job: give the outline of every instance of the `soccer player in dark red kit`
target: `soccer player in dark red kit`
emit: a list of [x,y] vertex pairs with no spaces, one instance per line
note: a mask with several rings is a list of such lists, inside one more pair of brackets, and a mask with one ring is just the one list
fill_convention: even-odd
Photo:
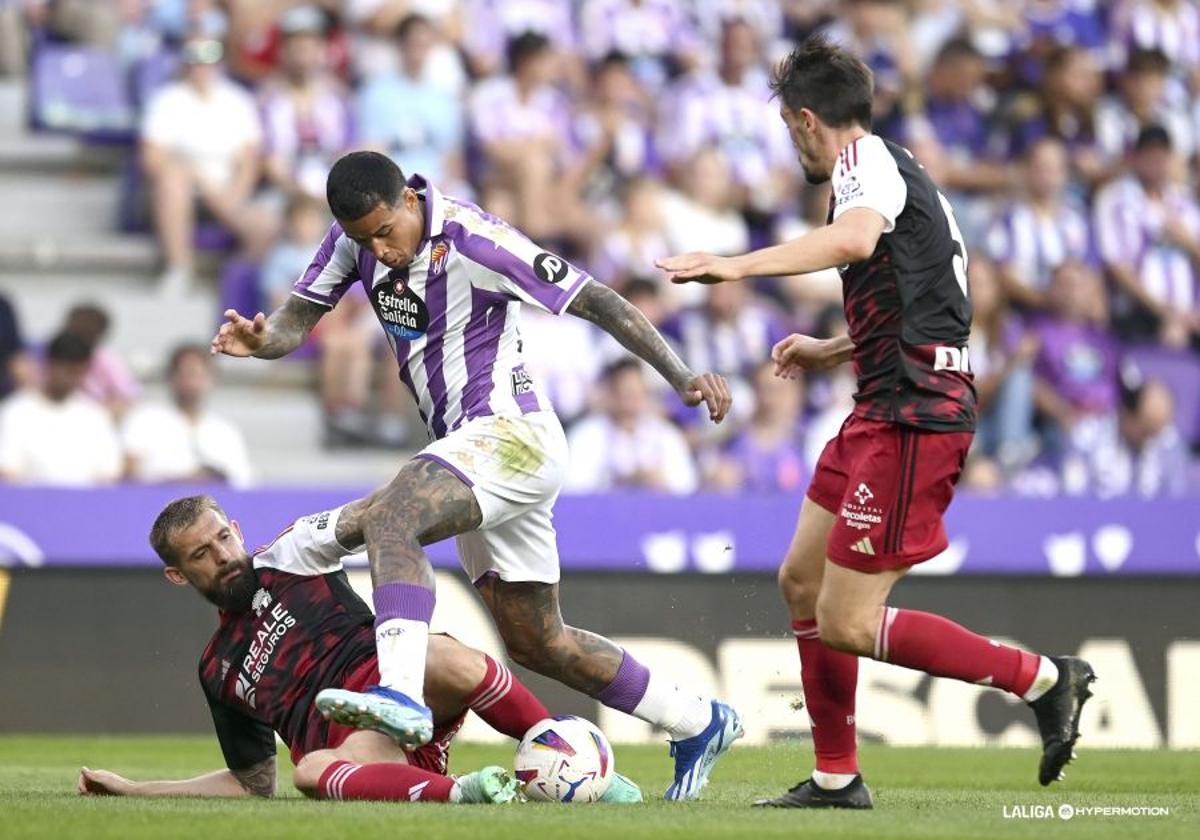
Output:
[[[294,782],[299,791],[317,799],[502,803],[516,799],[518,784],[503,768],[489,767],[451,779],[447,774],[449,745],[470,709],[498,731],[517,739],[550,714],[507,667],[446,635],[430,635],[425,682],[436,729],[428,744],[407,751],[381,732],[330,722],[316,701],[327,693],[360,687],[379,678],[372,613],[350,587],[341,560],[362,547],[362,519],[371,497],[300,519],[252,557],[245,550],[240,529],[210,496],[189,496],[171,502],[158,516],[149,537],[171,583],[192,586],[220,610],[219,626],[201,656],[199,674],[227,768],[190,779],[135,782],[106,770],[81,769],[79,793],[142,796],[271,796],[276,788],[275,732],[287,743],[296,766]],[[629,802],[641,800],[640,790],[619,774],[601,801]]]
[[975,422],[975,398],[967,350],[971,314],[966,273],[967,254],[950,205],[908,150],[870,133],[873,84],[871,72],[857,57],[817,37],[796,48],[778,67],[771,85],[809,183],[833,182],[827,225],[792,241],[731,258],[693,252],[660,261],[674,282],[721,283],[759,276],[788,276],[837,267],[841,275],[849,336],[822,340],[792,334],[772,349],[777,375],[787,377],[852,361],[858,381],[855,409],[820,456],[779,579],[800,651],[804,693],[811,722],[817,766],[811,777],[778,797],[757,804],[778,807],[872,807],[872,797],[858,770],[854,719],[859,655],[942,676],[999,688],[1023,698],[1034,711],[1044,745],[1038,778],[1043,785],[1060,778],[1077,738],[1079,716],[1095,676],[1088,663],[1073,657],[1050,658],[994,642],[938,615],[886,606],[892,587],[914,565],[938,555],[949,544],[942,521],[971,443]]

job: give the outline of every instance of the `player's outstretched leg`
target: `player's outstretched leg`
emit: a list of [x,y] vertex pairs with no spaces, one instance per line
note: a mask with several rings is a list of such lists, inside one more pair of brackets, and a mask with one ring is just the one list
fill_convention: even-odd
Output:
[[319,799],[382,801],[429,801],[468,804],[502,804],[518,799],[519,783],[501,767],[491,766],[455,778],[441,775],[403,762],[387,762],[358,764],[343,760],[336,760],[326,765],[314,787],[305,781],[305,770],[297,767],[297,785],[302,791]]
[[833,647],[943,677],[999,688],[1024,699],[1034,710],[1043,737],[1043,753],[1038,780],[1044,785],[1062,777],[1062,769],[1073,756],[1072,749],[1079,735],[1078,724],[1083,705],[1091,695],[1089,685],[1096,678],[1089,663],[1073,658],[1053,659],[990,640],[938,615],[883,606],[888,594],[904,570],[868,574],[829,564],[817,607],[822,640]]
[[720,756],[744,733],[740,718],[730,706],[688,691],[649,670],[626,651],[600,636],[563,624],[558,601],[557,584],[503,581],[496,575],[483,576],[476,585],[493,615],[510,656],[517,662],[591,696],[610,707],[622,711],[665,729],[671,738],[671,754],[675,761],[674,781],[665,794],[667,799],[685,800],[698,798]]
[[[826,543],[836,515],[822,505],[837,506],[829,501],[819,504],[806,497],[803,503],[792,542],[779,571],[779,587],[792,618],[791,626],[799,652],[805,707],[811,721],[815,766],[811,776],[780,796],[755,802],[759,807],[837,807],[860,808],[872,806],[870,794],[859,773],[855,720],[858,656],[829,648],[820,640],[816,612],[816,604],[824,572]],[[815,478],[810,493],[821,486]]]
[[317,697],[318,707],[326,717],[341,724],[383,732],[407,749],[427,743],[433,734],[432,714],[423,697],[426,653],[429,639],[428,627],[435,605],[433,572],[422,546],[478,527],[482,514],[473,492],[450,469],[430,459],[418,457],[408,462],[389,485],[373,495],[361,522],[371,568],[376,619],[375,626],[380,684],[361,691],[327,690]]

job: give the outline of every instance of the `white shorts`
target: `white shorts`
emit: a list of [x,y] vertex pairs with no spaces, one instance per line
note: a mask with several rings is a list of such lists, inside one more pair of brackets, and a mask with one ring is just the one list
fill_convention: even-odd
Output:
[[451,470],[472,489],[483,514],[480,528],[457,537],[459,558],[473,583],[491,571],[505,581],[558,583],[560,573],[556,534],[552,521],[552,510],[566,475],[568,449],[565,434],[554,411],[542,411],[518,416],[491,416],[472,419],[444,438],[433,442],[414,457],[430,459]]

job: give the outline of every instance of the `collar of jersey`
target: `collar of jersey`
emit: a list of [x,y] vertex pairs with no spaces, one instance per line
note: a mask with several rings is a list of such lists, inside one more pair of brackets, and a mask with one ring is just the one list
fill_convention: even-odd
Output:
[[415,252],[414,256],[421,254],[432,238],[438,237],[443,234],[445,220],[442,194],[424,176],[415,173],[408,178],[406,184],[424,198],[425,206],[425,224],[421,242]]

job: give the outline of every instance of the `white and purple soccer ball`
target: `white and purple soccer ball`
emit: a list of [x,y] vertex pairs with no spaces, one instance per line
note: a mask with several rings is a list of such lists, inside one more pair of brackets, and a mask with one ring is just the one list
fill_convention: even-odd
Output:
[[575,716],[561,716],[541,721],[528,731],[517,749],[515,759],[515,774],[529,800],[570,803],[598,801],[607,791],[614,776],[614,760],[612,750],[604,734],[591,722]]

